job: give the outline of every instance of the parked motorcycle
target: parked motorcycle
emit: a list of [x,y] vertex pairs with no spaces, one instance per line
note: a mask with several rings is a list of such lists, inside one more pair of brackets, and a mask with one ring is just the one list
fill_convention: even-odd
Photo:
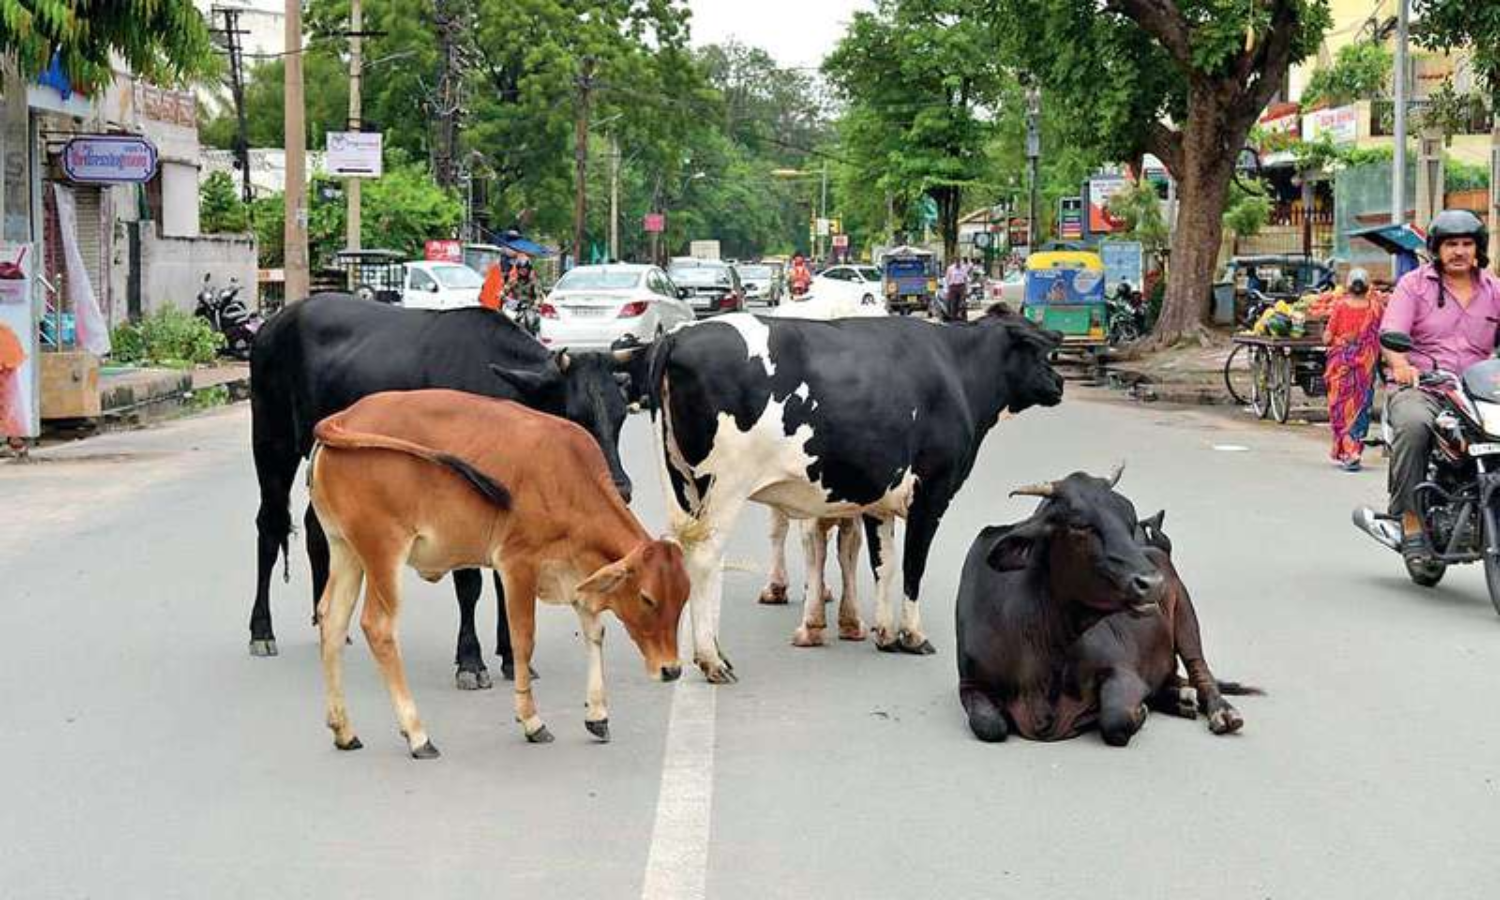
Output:
[[[1411,581],[1428,588],[1439,584],[1449,565],[1482,561],[1490,600],[1500,614],[1500,459],[1500,358],[1476,364],[1460,375],[1441,369],[1431,356],[1414,350],[1409,334],[1388,331],[1380,336],[1382,348],[1397,353],[1415,353],[1432,361],[1433,371],[1422,375],[1417,388],[1437,400],[1439,411],[1435,420],[1426,480],[1416,489],[1414,504],[1432,552],[1431,558],[1405,561]],[[1364,508],[1354,510],[1354,524],[1386,547],[1400,553],[1402,530],[1399,518]],[[1382,432],[1388,447],[1392,438],[1388,417],[1383,416]]]
[[211,274],[205,274],[197,300],[195,314],[207,320],[225,339],[224,350],[237,359],[248,360],[255,336],[264,324],[264,319],[259,312],[251,310],[239,297],[240,287],[236,278],[231,277],[228,287],[216,290],[211,283]]
[[1146,334],[1148,330],[1147,318],[1144,300],[1140,292],[1134,290],[1129,283],[1123,281],[1117,286],[1114,296],[1107,301],[1109,344],[1116,345],[1127,343],[1137,340]]

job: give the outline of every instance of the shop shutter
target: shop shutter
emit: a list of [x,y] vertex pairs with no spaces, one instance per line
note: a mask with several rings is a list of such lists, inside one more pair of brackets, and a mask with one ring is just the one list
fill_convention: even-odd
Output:
[[106,306],[107,282],[104,261],[104,240],[101,211],[103,190],[97,185],[80,185],[73,186],[76,208],[78,245],[96,297],[102,309]]

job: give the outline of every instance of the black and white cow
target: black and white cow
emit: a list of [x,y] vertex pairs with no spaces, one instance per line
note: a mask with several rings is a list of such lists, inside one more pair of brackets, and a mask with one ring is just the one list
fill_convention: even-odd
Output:
[[[1003,413],[1060,403],[1064,384],[1047,360],[1061,338],[1005,311],[995,310],[973,323],[942,327],[904,318],[853,319],[825,322],[729,315],[674,333],[659,343],[651,365],[652,407],[660,417],[659,437],[674,528],[687,549],[696,662],[712,683],[735,680],[717,639],[724,545],[746,502],[760,502],[800,519],[864,514],[876,579],[875,639],[879,649],[924,654],[935,652],[922,631],[918,606],[919,587],[938,522],[973,466],[983,438]],[[901,627],[897,628],[890,596],[896,564],[894,519],[907,519]],[[810,632],[825,628],[822,597],[807,593],[802,628]]]

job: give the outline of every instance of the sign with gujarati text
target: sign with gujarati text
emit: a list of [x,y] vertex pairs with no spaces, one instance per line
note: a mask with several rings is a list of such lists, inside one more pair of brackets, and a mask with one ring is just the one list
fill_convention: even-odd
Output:
[[1319,140],[1325,134],[1336,146],[1345,146],[1355,144],[1358,139],[1358,126],[1359,118],[1357,106],[1350,105],[1336,108],[1318,110],[1303,117],[1301,126],[1304,139],[1310,142]]
[[457,263],[463,263],[462,244],[456,240],[427,240],[425,244],[425,259],[429,261],[439,261]]
[[382,132],[337,132],[329,131],[327,135],[325,169],[330,176],[356,178],[379,178],[383,174],[382,155]]
[[87,183],[142,183],[150,181],[156,174],[158,159],[156,147],[144,137],[124,135],[96,135],[75,137],[66,143],[62,151],[62,166],[65,174],[72,182]]
[[665,214],[661,213],[647,213],[643,218],[643,230],[648,233],[662,233],[665,229]]

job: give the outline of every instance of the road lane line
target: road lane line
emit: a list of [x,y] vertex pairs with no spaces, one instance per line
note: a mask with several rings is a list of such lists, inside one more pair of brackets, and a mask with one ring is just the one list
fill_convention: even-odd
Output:
[[658,799],[641,900],[700,900],[705,897],[710,834],[713,779],[717,687],[687,675],[674,688]]

